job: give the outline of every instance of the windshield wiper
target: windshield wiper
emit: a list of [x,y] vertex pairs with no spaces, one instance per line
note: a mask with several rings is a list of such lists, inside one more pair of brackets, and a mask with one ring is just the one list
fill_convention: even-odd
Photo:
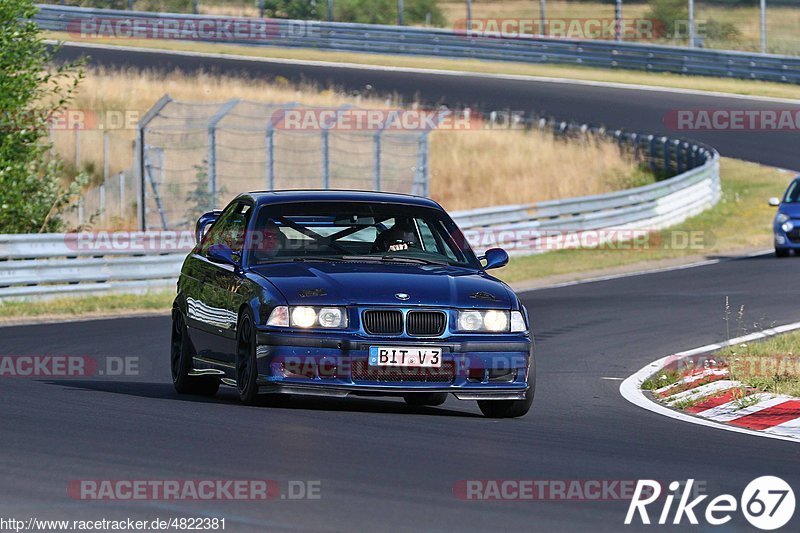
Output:
[[307,257],[297,257],[291,258],[291,261],[298,262],[314,261],[319,262],[344,262],[347,260],[342,257],[336,256],[309,256]]
[[286,263],[299,262],[345,262],[346,260],[338,256],[326,257],[328,256],[310,256],[306,257],[291,257],[267,259],[258,261],[256,264]]
[[343,260],[362,261],[385,262],[391,263],[418,264],[432,265],[445,266],[449,266],[449,263],[422,258],[404,256],[386,255],[379,256],[365,255],[363,256],[343,256]]

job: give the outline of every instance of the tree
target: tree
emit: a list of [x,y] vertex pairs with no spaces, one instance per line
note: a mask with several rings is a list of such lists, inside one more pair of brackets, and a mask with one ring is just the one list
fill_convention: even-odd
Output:
[[62,166],[57,158],[50,157],[47,136],[48,121],[63,111],[83,75],[79,65],[69,64],[53,67],[49,66],[53,51],[43,41],[33,17],[37,9],[32,0],[0,1],[0,233],[15,233],[57,231],[62,226],[58,214],[68,203],[80,186],[80,180],[66,183],[62,180]]

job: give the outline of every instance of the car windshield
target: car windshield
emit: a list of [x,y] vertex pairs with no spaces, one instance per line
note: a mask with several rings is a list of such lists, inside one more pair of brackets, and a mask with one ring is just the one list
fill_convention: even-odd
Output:
[[794,180],[789,186],[784,196],[783,203],[796,203],[800,202],[800,180]]
[[259,208],[253,230],[249,236],[248,249],[250,265],[292,261],[370,261],[392,263],[447,265],[480,268],[480,264],[457,226],[444,212],[434,208],[396,204],[356,202],[307,202],[267,205]]

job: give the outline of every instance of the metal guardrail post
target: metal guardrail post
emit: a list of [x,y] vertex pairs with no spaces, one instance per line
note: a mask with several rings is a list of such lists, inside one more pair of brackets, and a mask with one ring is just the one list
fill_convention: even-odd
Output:
[[145,132],[148,125],[173,99],[167,94],[164,94],[142,118],[137,125],[136,152],[135,156],[137,172],[138,203],[138,225],[141,230],[147,230],[145,192],[146,194],[146,173],[145,169],[146,159],[146,143]]
[[234,99],[223,104],[214,116],[210,120],[208,126],[208,169],[209,191],[211,202],[210,209],[216,208],[217,196],[217,174],[216,141],[216,130],[219,123],[225,116],[232,109],[239,103],[239,99]]
[[266,167],[265,171],[267,180],[266,181],[267,190],[275,190],[275,173],[274,156],[275,152],[274,141],[274,130],[271,124],[267,126],[266,137],[266,148],[267,152],[266,157]]
[[330,165],[329,142],[329,132],[326,128],[321,131],[322,168],[322,189],[330,189]]
[[382,128],[373,134],[373,189],[377,191],[382,191],[381,174],[381,140]]
[[418,163],[416,177],[421,190],[421,195],[427,197],[429,194],[429,173],[428,162],[429,140],[428,138],[429,132],[425,132],[419,137],[418,148]]

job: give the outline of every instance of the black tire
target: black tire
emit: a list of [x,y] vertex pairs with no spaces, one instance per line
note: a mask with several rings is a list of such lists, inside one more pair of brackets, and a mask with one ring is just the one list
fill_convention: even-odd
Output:
[[413,406],[440,406],[446,402],[448,394],[446,393],[413,393],[404,395],[404,399],[407,404]]
[[256,333],[251,311],[247,308],[240,316],[237,332],[236,357],[236,381],[240,399],[245,405],[253,405],[257,403],[259,391],[259,387],[257,383],[258,374],[256,352]]
[[528,413],[532,405],[535,393],[536,370],[533,355],[533,351],[531,351],[531,359],[528,379],[529,387],[523,400],[478,400],[478,407],[485,416],[491,418],[514,418],[523,416]]
[[790,254],[790,250],[785,248],[775,248],[775,256],[779,258],[781,258],[788,257]]
[[216,395],[220,385],[220,379],[208,376],[190,376],[189,373],[192,369],[192,364],[194,352],[187,334],[186,325],[182,313],[177,309],[173,309],[172,320],[171,347],[171,371],[174,388],[178,393],[208,396]]
[[532,405],[534,394],[534,387],[531,385],[527,392],[524,400],[478,400],[478,407],[485,416],[491,418],[514,418],[524,416],[529,410]]

